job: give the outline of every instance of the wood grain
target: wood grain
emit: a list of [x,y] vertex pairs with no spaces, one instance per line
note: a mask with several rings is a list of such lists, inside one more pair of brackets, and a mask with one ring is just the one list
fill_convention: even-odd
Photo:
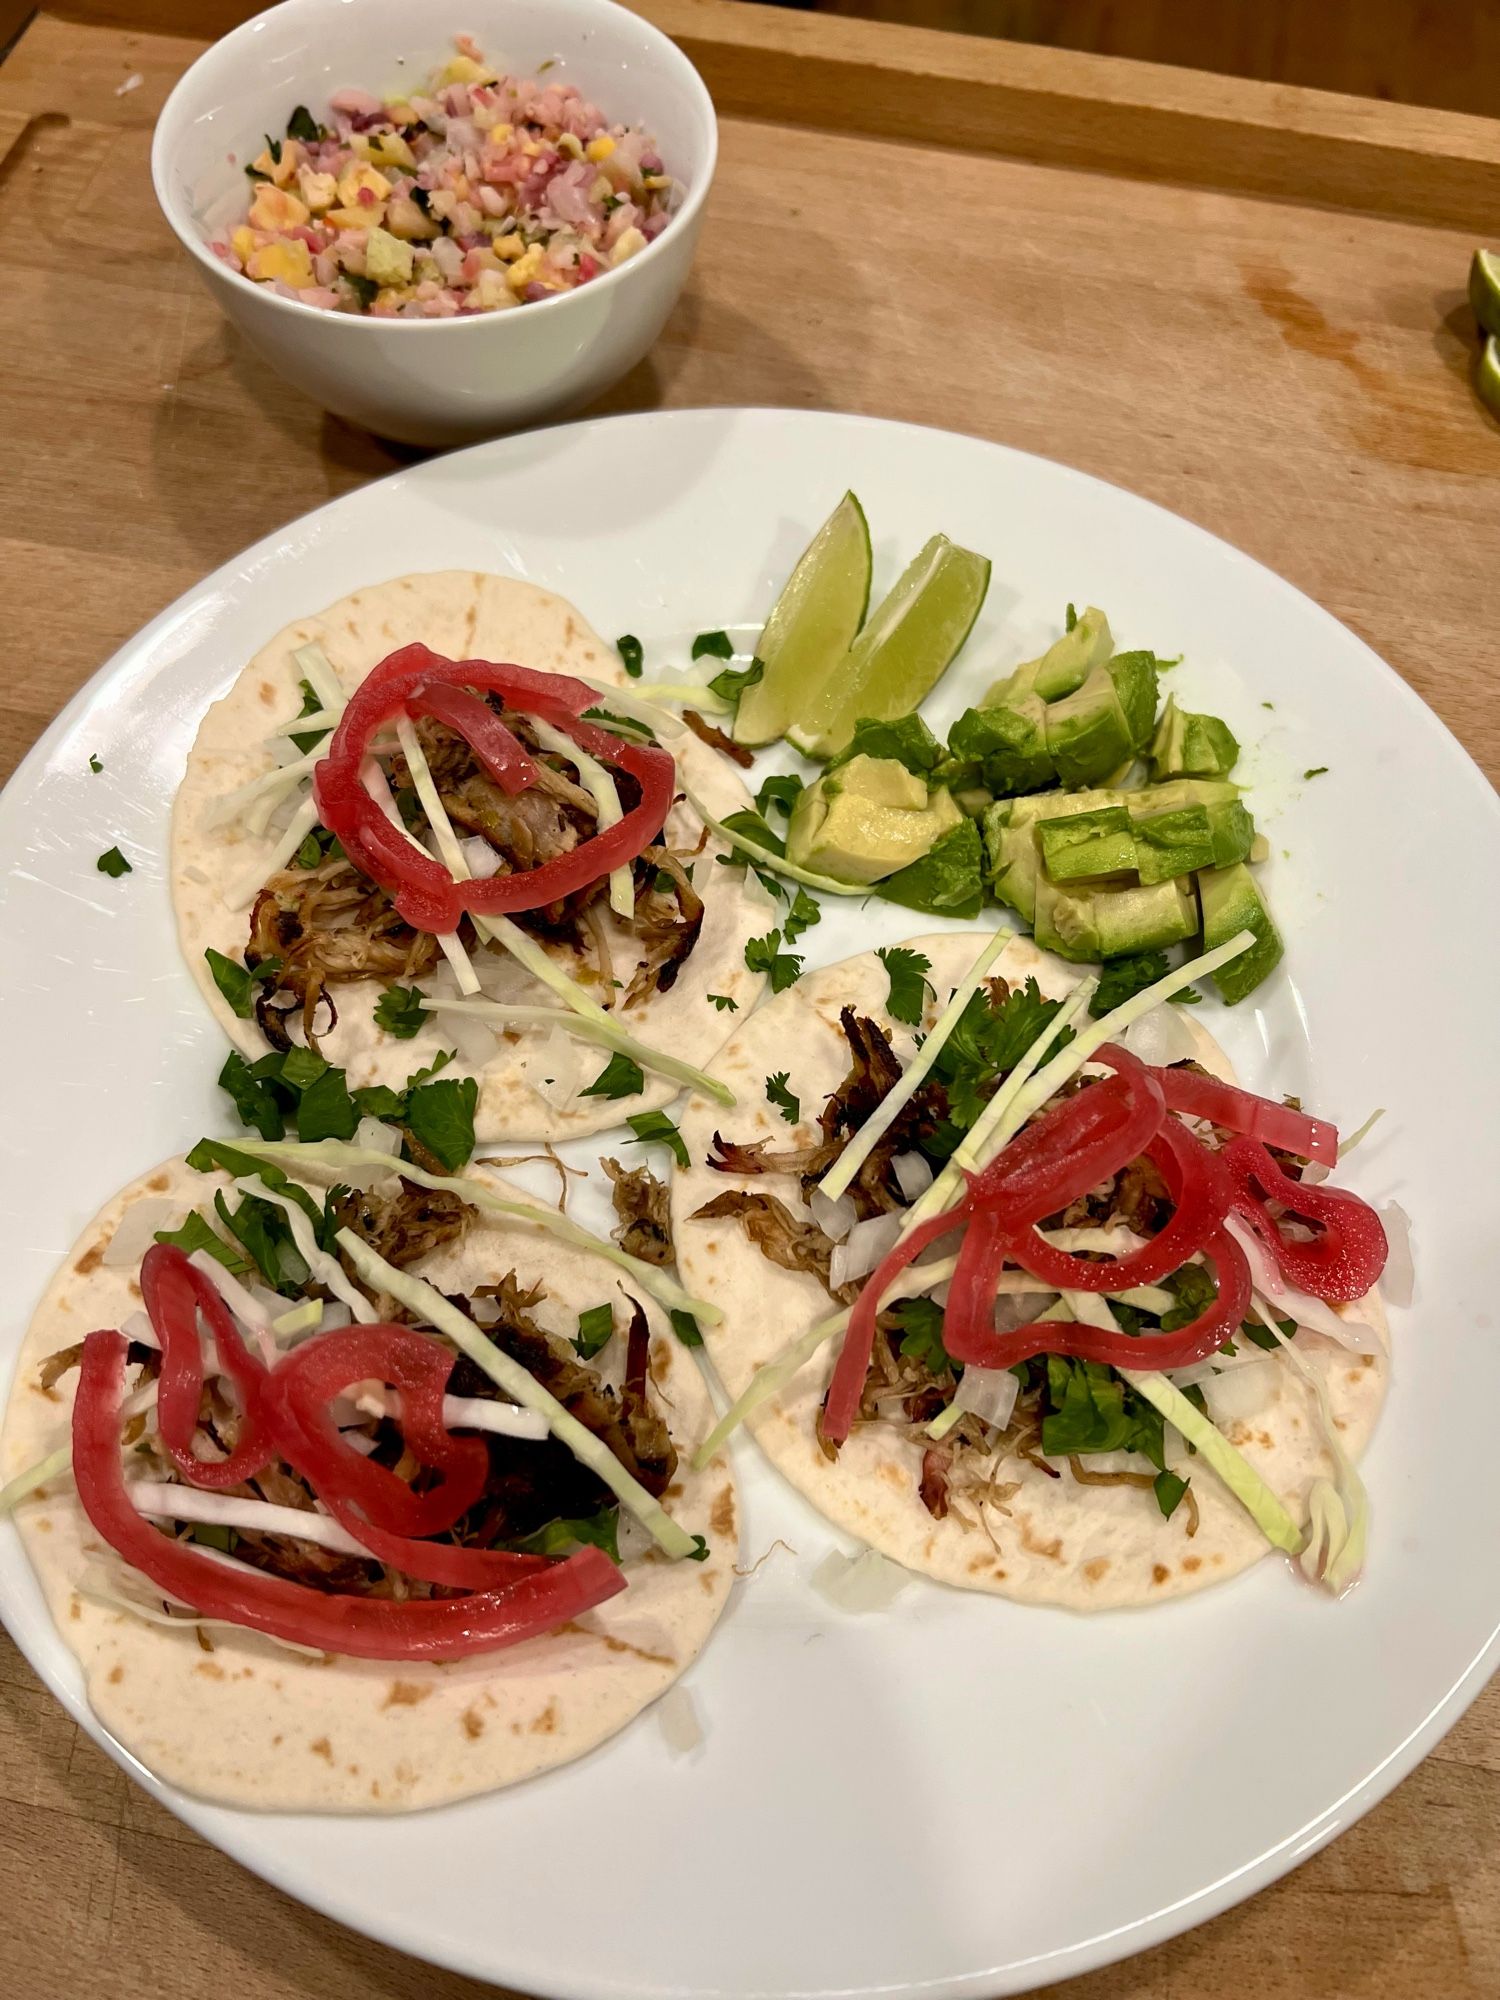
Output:
[[[1379,199],[1348,210],[1007,157],[880,136],[863,90],[903,38],[845,23],[851,53],[840,101],[829,22],[808,96],[755,92],[800,46],[796,19],[747,30],[766,11],[648,0],[713,72],[724,116],[722,165],[695,274],[656,351],[600,406],[612,410],[753,402],[856,410],[966,430],[1080,465],[1204,523],[1292,579],[1361,633],[1429,700],[1491,775],[1500,774],[1500,694],[1492,636],[1500,627],[1500,430],[1473,397],[1465,230],[1394,218]],[[406,458],[323,415],[271,376],[222,324],[153,208],[146,165],[152,118],[197,43],[42,20],[0,68],[0,246],[9,330],[3,386],[7,474],[0,482],[0,588],[10,644],[0,691],[0,767],[8,770],[63,700],[132,630],[255,537]],[[244,2000],[478,2000],[479,1987],[432,1973],[302,1911],[207,1849],[113,1771],[0,1640],[0,1991],[13,2000],[195,2000],[224,1986]],[[1077,2000],[1488,2000],[1500,1989],[1500,1691],[1494,1690],[1387,1803],[1287,1881],[1183,1940],[1054,1991]],[[109,252],[80,291],[54,249],[93,211],[109,214]],[[1168,112],[1225,119],[1221,80],[1173,79]],[[1431,158],[1449,131],[1463,160],[1500,158],[1493,128],[1423,124]],[[1414,144],[1403,114],[1369,106],[1371,161]],[[909,73],[933,75],[930,36],[911,40]]]

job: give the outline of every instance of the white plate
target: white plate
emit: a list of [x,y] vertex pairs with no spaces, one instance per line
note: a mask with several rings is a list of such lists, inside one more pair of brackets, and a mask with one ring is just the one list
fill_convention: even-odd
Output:
[[[163,874],[169,804],[199,714],[282,623],[401,566],[506,569],[569,595],[604,634],[638,633],[654,669],[701,626],[756,627],[789,563],[846,485],[859,492],[875,530],[879,587],[936,527],[996,559],[989,601],[961,662],[932,706],[939,722],[1054,634],[1067,599],[1104,605],[1121,642],[1187,656],[1169,684],[1187,705],[1222,712],[1243,739],[1289,953],[1286,970],[1238,1011],[1205,1010],[1252,1084],[1296,1092],[1347,1127],[1387,1107],[1349,1176],[1370,1198],[1400,1197],[1416,1220],[1418,1306],[1396,1317],[1394,1389],[1365,1467],[1376,1511],[1367,1579],[1336,1607],[1268,1559],[1245,1579],[1157,1611],[1079,1618],[912,1583],[887,1614],[849,1617],[807,1588],[832,1533],[743,1450],[747,1562],[787,1540],[738,1596],[689,1682],[707,1731],[700,1751],[674,1757],[650,1714],[582,1763],[483,1802],[391,1820],[264,1818],[206,1808],[136,1776],[205,1836],[270,1881],[363,1931],[462,1971],[549,1996],[1007,1994],[1126,1955],[1212,1915],[1274,1878],[1351,1822],[1416,1763],[1480,1688],[1500,1645],[1500,1483],[1493,1471],[1493,1412],[1500,1387],[1489,1205],[1500,1182],[1493,1005],[1500,973],[1493,909],[1500,813],[1480,774],[1421,702],[1346,629],[1245,556],[1147,503],[1062,467],[954,435],[814,413],[704,412],[622,419],[518,438],[402,471],[273,535],[200,585],[132,641],[51,727],[1,799],[0,1042],[8,1055],[0,1160],[0,1253],[9,1276],[8,1356],[53,1266],[96,1205],[137,1171],[215,1127],[219,1041],[176,953]],[[0,1530],[0,1607],[31,1662],[86,1727],[78,1679],[8,1525]],[[801,943],[813,963],[929,926],[926,918],[840,905]],[[95,856],[118,841],[136,867],[121,881],[95,873]]]

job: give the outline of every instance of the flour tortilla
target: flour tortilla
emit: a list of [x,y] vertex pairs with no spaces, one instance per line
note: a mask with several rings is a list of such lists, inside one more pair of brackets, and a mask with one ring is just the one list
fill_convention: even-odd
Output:
[[[204,1652],[191,1625],[168,1630],[83,1595],[80,1584],[151,1589],[103,1546],[64,1475],[17,1509],[15,1520],[59,1631],[83,1667],[90,1706],[116,1740],[159,1778],[221,1804],[277,1810],[387,1812],[439,1805],[511,1784],[582,1755],[619,1731],[684,1673],[727,1603],[738,1547],[735,1490],[722,1456],[699,1474],[688,1463],[714,1420],[702,1377],[660,1310],[635,1289],[651,1320],[653,1400],[666,1418],[681,1464],[665,1503],[679,1524],[708,1541],[707,1560],[671,1562],[653,1549],[627,1563],[628,1590],[560,1631],[493,1655],[443,1665],[314,1658],[220,1624],[211,1627],[212,1653]],[[43,1358],[142,1308],[135,1266],[107,1267],[98,1261],[122,1216],[140,1197],[171,1201],[177,1211],[156,1226],[172,1227],[227,1181],[171,1161],[137,1181],[109,1203],[84,1232],[44,1298],[27,1333],[0,1439],[0,1485],[66,1443],[77,1371],[68,1371],[49,1393],[35,1386]],[[600,1367],[623,1347],[629,1282],[615,1267],[521,1221],[474,1226],[456,1251],[437,1253],[415,1268],[443,1289],[457,1292],[515,1271],[522,1282],[546,1285],[534,1317],[550,1331],[573,1335],[579,1313],[608,1300],[616,1306],[616,1336]]]
[[[917,1497],[922,1451],[909,1432],[882,1425],[859,1425],[831,1463],[819,1449],[813,1430],[838,1350],[833,1342],[751,1424],[758,1443],[777,1468],[831,1520],[885,1555],[938,1580],[1034,1603],[1094,1609],[1162,1602],[1236,1574],[1265,1554],[1268,1545],[1240,1506],[1200,1459],[1179,1464],[1199,1503],[1200,1527],[1189,1539],[1185,1506],[1166,1521],[1149,1490],[1078,1485],[1062,1461],[1058,1480],[1020,1461],[1007,1462],[1002,1478],[1021,1482],[1004,1512],[984,1509],[985,1527],[932,1518]],[[891,1029],[898,1055],[910,1056],[913,1032],[889,1021],[887,971],[871,952],[806,976],[747,1020],[722,1052],[715,1068],[741,1099],[732,1113],[695,1100],[680,1125],[694,1166],[673,1179],[673,1225],[679,1268],[687,1289],[724,1309],[724,1322],[703,1329],[708,1352],[730,1395],[737,1396],[787,1342],[833,1308],[817,1279],[772,1265],[734,1220],[694,1221],[694,1212],[730,1187],[764,1190],[803,1214],[794,1176],[737,1177],[704,1167],[715,1128],[742,1144],[764,1139],[783,1149],[813,1142],[818,1112],[850,1067],[838,1013],[848,1004]],[[1242,1344],[1240,1359],[1260,1363],[1265,1397],[1246,1419],[1225,1425],[1226,1434],[1305,1523],[1310,1486],[1334,1470],[1318,1440],[1313,1398],[1287,1365]],[[1388,1361],[1352,1354],[1324,1337],[1303,1334],[1298,1349],[1325,1384],[1345,1448],[1356,1457],[1368,1441],[1386,1388]],[[975,960],[979,943],[973,934],[918,938],[911,945],[930,959],[937,1000],[928,1004],[925,1027]],[[992,970],[1015,983],[1033,975],[1046,996],[1061,997],[1078,981],[1078,971],[1016,938]],[[803,1113],[795,1130],[764,1100],[764,1077],[785,1068]],[[1229,1081],[1233,1075],[1218,1045],[1185,1009],[1204,1066]],[[1346,1312],[1386,1333],[1380,1301],[1373,1295]]]
[[[252,835],[242,822],[213,823],[221,797],[274,766],[267,734],[301,706],[295,649],[317,642],[348,690],[398,646],[420,640],[445,658],[481,658],[625,685],[619,659],[565,600],[525,582],[476,572],[451,571],[408,576],[355,591],[324,612],[290,624],[256,655],[201,724],[171,818],[171,882],[182,948],[205,998],[231,1041],[251,1061],[269,1050],[256,1021],[236,1018],[215,985],[203,953],[209,946],[238,963],[245,948],[254,889],[231,907],[227,898],[262,882],[279,834]],[[705,1004],[707,992],[723,993],[748,1012],[765,980],[745,967],[745,943],[773,923],[770,900],[750,870],[721,868],[714,856],[727,850],[711,836],[693,871],[706,911],[697,944],[670,990],[620,1012],[621,1025],[635,1037],[702,1068],[711,1061],[733,1016]],[[577,1096],[605,1067],[609,1051],[552,1030],[525,1029],[509,1034],[482,1069],[458,1059],[446,1073],[480,1080],[475,1130],[480,1141],[557,1139],[590,1134],[673,1100],[681,1085],[649,1074],[641,1094],[616,1100]],[[455,1043],[451,1016],[402,1041],[381,1032],[372,1018],[384,986],[369,980],[335,987],[339,1023],[320,1043],[329,1061],[347,1070],[350,1088],[381,1084],[397,1088]],[[749,807],[750,797],[724,757],[684,732],[661,740],[677,757],[682,776],[716,818]],[[505,954],[474,953],[490,998],[560,1008],[562,1003]],[[626,986],[640,959],[639,944],[604,910],[618,976]],[[681,801],[668,816],[667,839],[679,852],[696,846],[703,822]],[[548,946],[564,970],[578,971],[578,960],[564,945]]]

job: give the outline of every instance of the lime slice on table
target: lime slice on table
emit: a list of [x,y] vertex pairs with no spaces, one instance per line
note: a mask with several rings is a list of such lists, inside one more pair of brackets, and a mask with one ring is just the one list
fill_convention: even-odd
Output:
[[822,687],[804,695],[786,735],[808,755],[827,759],[846,747],[861,719],[893,720],[914,710],[945,672],[967,638],[986,596],[991,562],[937,535],[924,546],[870,619],[844,659]]
[[756,747],[776,740],[840,666],[858,633],[868,606],[872,561],[868,525],[858,499],[848,491],[805,551],[775,604],[756,651],[765,669],[761,681],[743,692],[733,732],[739,742]]
[[1469,301],[1483,336],[1500,337],[1500,252],[1480,249],[1473,254],[1469,278]]
[[1500,419],[1500,339],[1492,335],[1486,342],[1480,358],[1477,374],[1477,388],[1481,400],[1496,417]]

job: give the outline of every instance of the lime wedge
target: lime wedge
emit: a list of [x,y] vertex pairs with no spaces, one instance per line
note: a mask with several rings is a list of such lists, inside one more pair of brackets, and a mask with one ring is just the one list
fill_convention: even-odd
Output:
[[1492,335],[1486,342],[1479,361],[1476,383],[1480,399],[1496,417],[1500,419],[1500,339]]
[[810,694],[820,692],[844,659],[859,632],[868,605],[872,562],[869,529],[858,499],[848,491],[805,551],[775,604],[756,649],[765,671],[761,681],[743,693],[733,732],[739,742],[757,747],[782,737],[793,718],[802,713]]
[[1469,278],[1469,301],[1483,335],[1500,337],[1500,252],[1480,249],[1473,254]]
[[913,711],[942,676],[963,645],[983,604],[990,576],[991,563],[937,535],[925,545],[873,615],[837,669],[821,688],[805,692],[786,735],[808,755],[827,758],[846,748],[860,719],[892,720]]

